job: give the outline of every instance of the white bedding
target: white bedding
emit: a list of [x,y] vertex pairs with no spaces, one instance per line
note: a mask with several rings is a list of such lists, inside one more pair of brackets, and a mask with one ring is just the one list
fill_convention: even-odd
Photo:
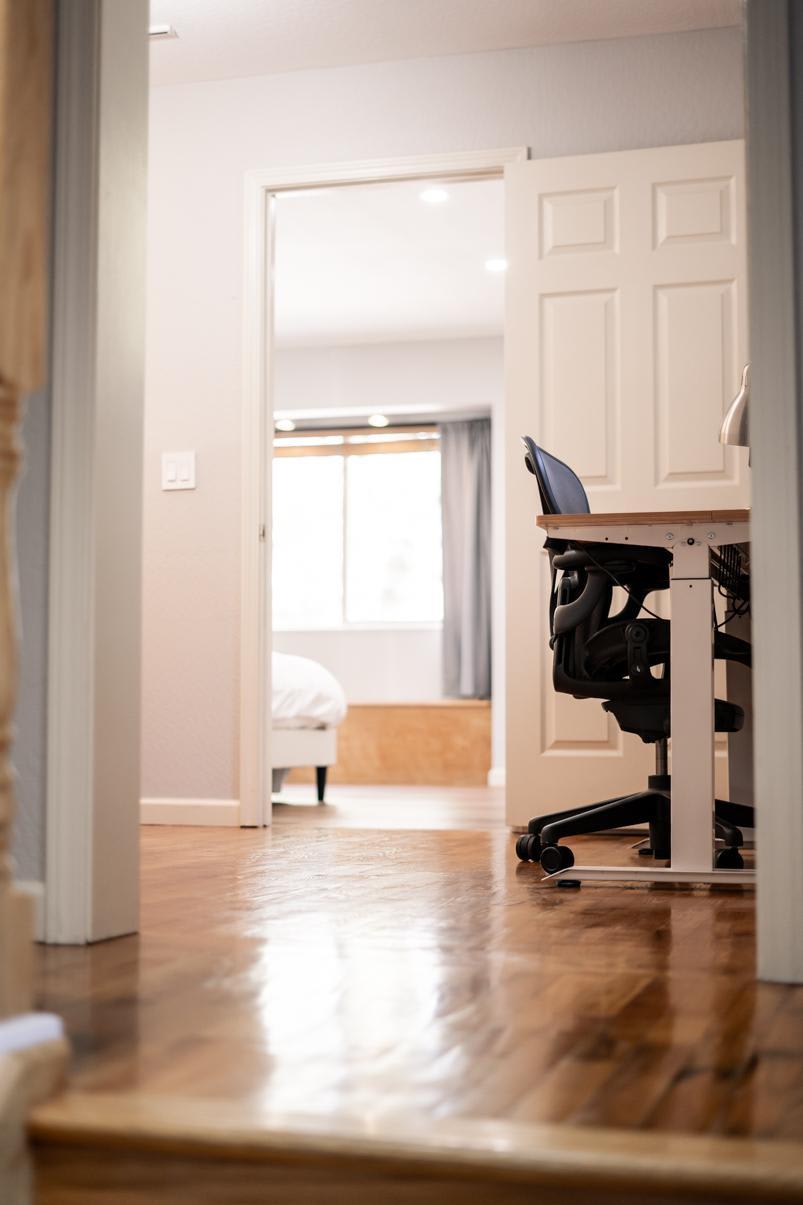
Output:
[[272,722],[274,729],[328,728],[338,726],[345,716],[347,708],[344,692],[335,677],[319,663],[305,657],[272,652]]

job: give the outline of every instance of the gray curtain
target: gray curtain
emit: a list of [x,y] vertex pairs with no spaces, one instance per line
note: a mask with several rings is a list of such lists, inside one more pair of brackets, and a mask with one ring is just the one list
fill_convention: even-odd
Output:
[[448,697],[489,698],[491,691],[491,425],[489,419],[441,424],[444,612],[443,641],[444,694]]

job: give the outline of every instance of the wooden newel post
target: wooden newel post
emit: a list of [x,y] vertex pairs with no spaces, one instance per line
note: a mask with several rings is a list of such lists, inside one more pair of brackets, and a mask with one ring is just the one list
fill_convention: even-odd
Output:
[[46,306],[49,252],[49,215],[51,190],[50,139],[53,36],[52,0],[0,0],[0,1019],[31,1008],[31,961],[32,919],[27,901],[16,894],[11,881],[10,841],[14,799],[14,783],[10,752],[17,692],[17,567],[13,529],[14,497],[21,459],[21,397],[44,383],[46,371]]
[[51,180],[50,141],[53,47],[53,0],[0,0],[0,1200],[6,1205],[28,1205],[32,1197],[30,1160],[25,1137],[25,1121],[32,1107],[52,1094],[62,1078],[66,1052],[58,1019],[32,1013],[33,913],[27,898],[14,889],[10,855],[11,828],[14,809],[14,776],[10,757],[18,679],[17,561],[14,534],[15,491],[22,458],[20,429],[23,397],[45,383]]
[[11,748],[17,687],[18,630],[14,528],[14,493],[21,460],[19,431],[21,408],[17,390],[0,379],[0,1018],[26,1011],[31,1007],[32,916],[29,901],[14,890],[10,854],[11,828],[14,806],[14,776],[11,760]]

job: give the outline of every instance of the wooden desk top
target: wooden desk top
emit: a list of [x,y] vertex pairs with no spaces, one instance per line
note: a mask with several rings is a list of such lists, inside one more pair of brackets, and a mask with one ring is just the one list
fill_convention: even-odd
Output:
[[647,512],[563,514],[559,515],[537,516],[536,523],[537,527],[553,529],[584,527],[618,526],[627,527],[645,525],[735,523],[750,523],[750,509],[724,509],[719,510],[659,511]]

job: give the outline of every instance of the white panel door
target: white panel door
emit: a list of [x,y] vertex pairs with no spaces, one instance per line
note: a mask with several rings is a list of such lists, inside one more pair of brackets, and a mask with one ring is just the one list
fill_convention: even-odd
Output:
[[653,753],[635,737],[624,736],[596,702],[555,695],[551,682],[552,659],[548,644],[548,563],[534,519],[539,510],[536,482],[525,470],[518,435],[525,434],[572,466],[584,481],[593,511],[664,510],[748,505],[747,453],[718,444],[719,425],[747,360],[744,172],[741,140],[519,163],[506,168],[508,285],[506,329],[507,549],[507,822],[518,828],[536,814],[643,788]]

